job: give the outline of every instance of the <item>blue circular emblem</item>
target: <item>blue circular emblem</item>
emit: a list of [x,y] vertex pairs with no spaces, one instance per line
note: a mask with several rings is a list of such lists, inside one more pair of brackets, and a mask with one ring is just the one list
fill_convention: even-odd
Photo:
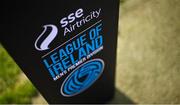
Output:
[[91,60],[87,62],[86,62],[79,67],[75,70],[66,78],[61,87],[61,94],[66,97],[69,97],[74,96],[81,93],[82,92],[89,88],[101,75],[104,69],[104,64],[103,60],[99,59],[95,59]]

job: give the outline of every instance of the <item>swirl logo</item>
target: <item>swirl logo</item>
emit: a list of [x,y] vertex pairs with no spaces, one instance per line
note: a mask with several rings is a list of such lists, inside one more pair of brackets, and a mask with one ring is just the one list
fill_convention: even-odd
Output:
[[[58,33],[58,28],[54,25],[45,25],[44,28],[44,30],[41,34],[37,39],[35,42],[35,48],[40,51],[48,50],[49,48],[50,43],[54,40]],[[43,38],[45,33],[46,33],[48,28],[52,29],[51,30],[50,34],[44,39],[45,40],[40,43],[42,44],[38,44],[41,40],[41,38]]]
[[82,92],[89,88],[101,75],[104,69],[104,64],[103,60],[99,59],[93,59],[95,60],[91,60],[85,63],[72,72],[66,79],[63,83],[61,87],[61,94],[66,97],[69,97],[74,96],[81,93]]

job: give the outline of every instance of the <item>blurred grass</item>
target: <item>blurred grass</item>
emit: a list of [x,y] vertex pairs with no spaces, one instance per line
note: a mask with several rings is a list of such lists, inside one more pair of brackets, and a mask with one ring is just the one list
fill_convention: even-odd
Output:
[[34,87],[28,79],[23,75],[18,67],[12,59],[0,44],[0,104],[11,104],[15,103],[20,104],[30,104],[32,100],[30,99],[34,96],[37,95],[36,89]]
[[123,3],[124,1],[125,0],[120,0],[120,3]]
[[36,93],[35,89],[29,81],[24,82],[23,84],[15,86],[15,88],[9,88],[5,90],[6,91],[2,93],[0,97],[0,103],[5,104],[11,104],[15,103],[20,104],[30,104],[31,102],[32,95],[33,96],[37,95],[36,94]]
[[2,47],[1,45],[0,47],[0,85],[1,83],[0,89],[0,93],[2,93],[6,88],[11,86],[16,82],[17,76],[20,72],[19,68],[15,65],[11,58],[9,57],[7,53]]

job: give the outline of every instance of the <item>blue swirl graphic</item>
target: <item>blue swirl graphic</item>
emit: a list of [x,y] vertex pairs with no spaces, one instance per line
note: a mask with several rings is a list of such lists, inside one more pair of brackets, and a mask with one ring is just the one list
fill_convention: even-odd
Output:
[[66,79],[63,83],[61,87],[61,93],[63,96],[68,97],[74,96],[78,94],[79,94],[84,91],[92,85],[101,75],[104,69],[104,64],[103,60],[99,59],[95,59],[91,60],[83,64],[71,73]]

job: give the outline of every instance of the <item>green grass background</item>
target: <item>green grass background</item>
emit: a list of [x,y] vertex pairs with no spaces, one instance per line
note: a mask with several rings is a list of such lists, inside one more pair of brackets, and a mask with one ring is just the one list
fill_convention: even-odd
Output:
[[37,92],[33,85],[30,82],[20,70],[19,68],[12,59],[7,53],[1,45],[0,46],[0,104],[14,104],[12,103],[26,104],[31,103],[32,99],[33,96],[37,95]]
[[[180,103],[180,0],[123,0],[121,5],[120,12],[119,35],[118,40],[117,59],[116,86],[118,90],[124,94],[135,103],[145,104],[146,103],[171,104]],[[0,103],[46,103],[42,97],[38,93],[31,83],[21,71],[4,49],[0,46]]]

